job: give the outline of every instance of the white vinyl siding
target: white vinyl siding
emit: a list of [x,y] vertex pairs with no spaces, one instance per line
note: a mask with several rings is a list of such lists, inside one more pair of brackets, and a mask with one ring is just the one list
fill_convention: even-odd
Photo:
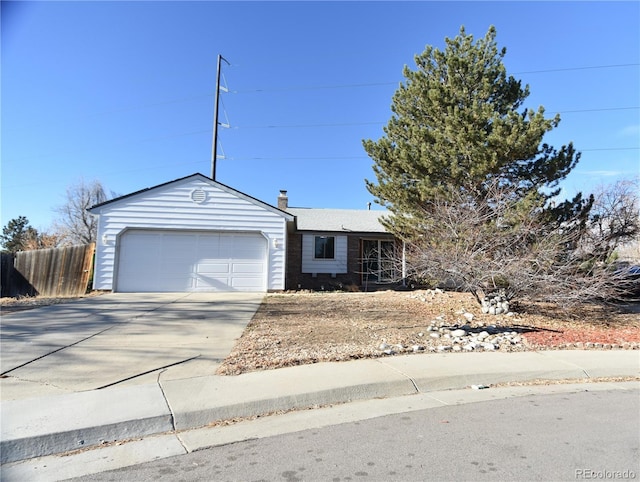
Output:
[[[195,175],[131,195],[93,209],[92,213],[100,215],[98,231],[94,288],[100,290],[112,290],[119,250],[118,240],[127,229],[151,229],[186,232],[206,231],[220,233],[238,233],[259,235],[265,239],[266,261],[266,290],[284,290],[285,276],[286,222],[290,216],[243,194],[225,187],[201,175]],[[194,200],[192,196],[195,190],[198,194]]]
[[316,236],[334,236],[321,233],[315,234],[304,234],[302,240],[302,273],[318,273],[341,274],[347,273],[347,236],[341,235],[335,235],[334,254],[334,259],[327,259],[315,258],[315,240]]

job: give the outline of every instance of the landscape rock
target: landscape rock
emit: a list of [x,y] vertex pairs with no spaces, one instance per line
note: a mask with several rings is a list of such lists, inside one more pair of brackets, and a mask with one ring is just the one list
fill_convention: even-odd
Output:
[[482,308],[482,313],[486,314],[497,315],[510,313],[509,312],[510,307],[509,302],[504,294],[500,293],[495,293],[485,297],[481,302]]
[[[382,342],[379,346],[380,351],[386,354],[409,353],[416,353],[428,351],[438,352],[502,351],[517,351],[526,349],[523,336],[512,328],[508,328],[493,324],[486,325],[478,322],[471,324],[449,324],[439,320],[432,320],[430,325],[426,329],[415,334],[413,340],[407,340],[407,343],[397,343],[392,345]],[[421,343],[416,343],[422,337]],[[429,336],[425,338],[425,331]]]

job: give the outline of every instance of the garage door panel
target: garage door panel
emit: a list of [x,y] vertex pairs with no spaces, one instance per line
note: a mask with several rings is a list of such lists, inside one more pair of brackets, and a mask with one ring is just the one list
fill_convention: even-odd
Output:
[[235,250],[234,253],[234,259],[239,260],[241,260],[253,262],[260,262],[262,258],[257,254],[255,253],[241,251]]
[[156,260],[159,259],[162,251],[161,245],[156,242],[157,236],[142,235],[131,238],[127,238],[128,245],[126,250],[121,250],[120,255],[121,261],[125,262],[122,267],[126,267],[130,265],[130,261],[135,261],[136,258],[146,261]]
[[223,273],[228,274],[230,271],[230,267],[228,263],[198,263],[197,273],[202,275],[211,274],[218,274]]
[[232,264],[232,272],[239,274],[263,274],[263,265],[255,263],[240,263],[236,262]]
[[240,247],[236,247],[233,252],[233,258],[241,260],[247,260],[258,261],[262,259],[259,253],[256,253],[255,250],[251,250],[248,248]]
[[230,280],[228,276],[199,276],[195,279],[194,288],[192,291],[230,291]]
[[266,239],[258,234],[155,231],[132,230],[125,233],[120,240],[116,291],[226,291],[231,290],[266,291]]
[[220,236],[218,242],[218,256],[221,258],[231,258],[234,253],[234,238],[230,236]]
[[173,278],[169,278],[154,280],[151,284],[152,289],[145,289],[141,291],[174,292],[179,292],[190,291],[191,281],[190,277],[179,278],[174,276]]
[[167,233],[162,235],[162,238],[165,243],[171,243],[173,244],[178,243],[182,243],[186,245],[193,245],[197,244],[198,237],[187,233]]
[[260,286],[254,279],[247,279],[235,278],[232,282],[232,287],[239,291],[261,291]]

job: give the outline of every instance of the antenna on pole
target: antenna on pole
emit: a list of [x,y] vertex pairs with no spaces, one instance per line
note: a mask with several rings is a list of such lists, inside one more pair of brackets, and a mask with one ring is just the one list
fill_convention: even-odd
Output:
[[216,178],[217,145],[217,142],[219,121],[218,123],[219,109],[219,97],[221,88],[220,84],[221,70],[221,61],[224,60],[229,65],[231,64],[219,54],[217,60],[216,93],[215,91],[214,112],[213,135],[211,161],[211,177],[215,182]]

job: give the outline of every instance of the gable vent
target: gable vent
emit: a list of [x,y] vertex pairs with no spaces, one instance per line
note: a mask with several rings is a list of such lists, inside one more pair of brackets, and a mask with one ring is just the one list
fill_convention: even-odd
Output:
[[200,189],[197,189],[192,191],[190,196],[192,201],[195,203],[199,204],[203,203],[206,199],[207,195],[205,191]]

